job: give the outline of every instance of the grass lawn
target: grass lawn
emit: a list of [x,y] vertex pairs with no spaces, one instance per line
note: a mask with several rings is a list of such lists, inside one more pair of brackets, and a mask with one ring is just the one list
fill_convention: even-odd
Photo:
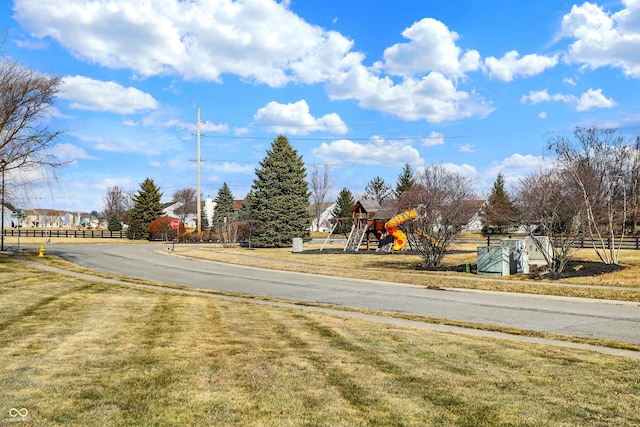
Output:
[[[182,295],[100,283],[42,271],[0,256],[0,425],[27,425],[122,426],[171,425],[207,426],[220,425],[259,426],[448,425],[487,426],[503,425],[558,426],[613,425],[640,425],[640,361],[563,348],[402,328],[341,317],[218,299],[214,297]],[[26,417],[10,412],[11,408],[28,409]]]

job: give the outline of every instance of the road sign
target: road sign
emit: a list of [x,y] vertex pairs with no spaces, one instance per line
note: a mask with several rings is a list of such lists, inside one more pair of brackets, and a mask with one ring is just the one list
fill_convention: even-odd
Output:
[[13,218],[20,218],[25,219],[27,215],[23,213],[12,213],[11,216]]
[[171,222],[171,226],[174,230],[175,229],[179,228],[179,225],[180,223],[178,219],[173,219]]

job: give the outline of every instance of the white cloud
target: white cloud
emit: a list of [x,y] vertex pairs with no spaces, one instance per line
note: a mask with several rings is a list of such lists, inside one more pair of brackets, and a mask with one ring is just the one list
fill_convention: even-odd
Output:
[[475,151],[474,148],[474,146],[470,144],[463,144],[465,145],[461,145],[458,150],[460,152],[471,153]]
[[361,107],[380,111],[397,116],[406,120],[426,120],[433,123],[437,123],[475,117],[484,118],[494,109],[479,96],[473,92],[458,91],[456,85],[441,73],[433,72],[419,79],[411,78],[404,78],[401,83],[395,84],[388,76],[380,77],[371,69],[361,65],[355,67],[335,78],[327,87],[330,98],[336,100],[356,99]]
[[485,59],[485,64],[489,70],[490,76],[507,82],[511,81],[516,77],[529,77],[537,75],[545,71],[546,69],[554,67],[558,62],[558,54],[551,57],[532,54],[519,58],[519,53],[514,50],[506,53],[502,58],[498,59],[494,57],[489,57]]
[[[494,109],[475,92],[459,90],[454,80],[463,79],[466,72],[478,69],[480,60],[477,51],[463,52],[454,42],[460,37],[440,22],[432,19],[423,20],[406,29],[404,33],[410,43],[394,45],[385,51],[385,65],[377,64],[369,68],[363,65],[364,54],[352,51],[353,41],[334,31],[327,31],[309,24],[282,4],[261,0],[201,2],[166,0],[150,0],[133,5],[127,0],[87,3],[83,0],[51,0],[45,3],[25,0],[15,0],[14,5],[15,17],[34,38],[55,40],[80,60],[115,69],[131,69],[137,76],[176,75],[188,80],[221,81],[222,74],[232,74],[246,80],[278,87],[291,83],[311,84],[325,82],[331,99],[357,100],[361,107],[392,114],[406,120],[426,120],[434,123],[470,118],[483,118]],[[389,72],[407,76],[396,84],[391,78],[377,74],[384,68]],[[77,106],[97,108],[89,98]],[[409,77],[410,73],[420,73],[419,77]],[[152,107],[146,103],[136,108]]]
[[276,133],[299,135],[305,135],[315,131],[326,131],[337,134],[345,134],[349,130],[338,114],[331,113],[319,118],[313,117],[310,113],[308,103],[304,99],[294,103],[282,104],[273,101],[268,103],[265,107],[260,108],[254,116],[254,125],[265,126],[266,129]]
[[108,135],[92,136],[85,136],[79,136],[79,140],[92,144],[93,149],[98,151],[127,153],[132,153],[155,154],[159,151],[157,146],[144,140],[130,140],[129,138],[119,137],[114,138]]
[[558,93],[553,95],[549,94],[547,90],[537,91],[530,91],[529,94],[521,97],[521,103],[533,105],[542,102],[552,102],[550,101],[561,102],[574,106],[577,111],[585,111],[592,108],[611,108],[616,105],[615,101],[606,97],[602,93],[602,89],[595,90],[590,88],[587,92],[583,93],[579,98],[570,94],[567,95]]
[[131,190],[134,185],[132,181],[128,178],[117,178],[109,177],[97,181],[93,183],[92,188],[96,190],[100,191],[100,197],[107,192],[108,189],[117,186],[127,191]]
[[[143,118],[141,124],[145,127],[155,127],[174,128],[189,131],[196,134],[197,128],[197,119],[192,122],[187,122],[174,118],[167,118],[154,115],[150,115]],[[218,124],[203,120],[201,120],[200,129],[201,133],[208,132],[226,132],[230,129],[226,123]],[[164,114],[159,115],[163,116]]]
[[474,71],[479,68],[480,56],[477,51],[472,50],[462,54],[462,49],[454,43],[460,38],[457,33],[449,30],[446,25],[439,21],[431,18],[424,18],[403,31],[402,35],[411,42],[393,45],[384,51],[385,64],[384,68],[391,74],[406,76],[418,74],[425,74],[430,71],[437,71],[452,77],[459,77],[470,71]]
[[226,0],[201,2],[166,0],[154,0],[132,3],[128,0],[116,0],[88,3],[84,0],[50,0],[43,2],[16,0],[14,4],[15,17],[34,37],[42,39],[49,37],[55,40],[79,59],[114,69],[131,69],[140,76],[180,75],[189,80],[219,81],[222,74],[228,73],[271,86],[281,86],[289,82],[312,83],[326,81],[333,72],[360,60],[360,55],[350,52],[353,42],[336,32],[323,30],[306,22],[287,8],[286,4],[269,1],[249,0],[241,2]]
[[443,145],[444,143],[444,134],[438,132],[432,131],[429,136],[430,137],[424,138],[422,140],[422,145],[429,147],[430,146]]
[[322,144],[313,150],[314,155],[330,163],[357,163],[371,165],[398,166],[402,166],[406,163],[417,165],[424,163],[416,149],[409,145],[401,142],[391,141],[387,142],[380,138],[375,138],[373,143],[364,144],[344,139]]
[[62,161],[74,161],[81,158],[86,159],[94,159],[94,157],[89,155],[84,149],[75,145],[68,143],[57,143],[53,148],[52,154],[58,159]]
[[539,113],[538,117],[542,119],[546,119],[548,115],[547,114],[547,113],[543,111],[544,112]]
[[640,2],[633,0],[622,0],[624,8],[615,13],[605,12],[601,6],[587,2],[580,6],[574,5],[569,13],[563,17],[561,27],[561,35],[574,40],[569,47],[563,59],[567,62],[583,64],[593,69],[605,66],[620,68],[627,77],[640,78],[640,58],[637,53],[640,42]]
[[572,86],[576,86],[576,82],[571,78],[563,78],[563,82]]
[[567,103],[573,103],[577,102],[577,98],[572,95],[566,95],[558,93],[551,96],[546,89],[539,91],[530,91],[528,95],[521,96],[521,103],[525,104],[528,103],[532,105],[542,102],[546,102],[555,101]]
[[219,164],[213,164],[210,168],[211,171],[228,174],[234,173],[251,174],[255,173],[255,166],[249,165],[242,165],[235,162],[228,162],[226,161]]
[[442,165],[445,169],[455,173],[459,173],[460,175],[465,176],[473,180],[475,180],[478,174],[477,170],[474,166],[467,164],[442,163]]
[[587,92],[583,93],[578,101],[577,108],[576,106],[577,111],[583,111],[587,110],[591,108],[611,108],[617,104],[614,101],[605,97],[602,93],[602,89],[592,90],[594,89],[589,89]]
[[85,76],[66,76],[62,80],[58,97],[62,99],[70,101],[70,107],[76,109],[105,112],[113,112],[121,114],[130,114],[137,113],[148,110],[153,110],[158,108],[158,102],[150,95],[135,88],[131,87],[126,88],[119,84],[113,81],[107,82],[96,80],[86,77]]
[[528,154],[525,155],[517,153],[494,163],[480,174],[479,179],[481,187],[488,189],[492,186],[499,173],[502,173],[507,187],[512,187],[518,185],[520,180],[533,173],[542,169],[546,169],[552,165],[553,160],[543,156],[536,156]]

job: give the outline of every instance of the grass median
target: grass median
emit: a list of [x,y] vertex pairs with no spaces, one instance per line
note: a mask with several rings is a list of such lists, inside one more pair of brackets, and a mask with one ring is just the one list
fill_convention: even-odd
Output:
[[0,254],[0,426],[18,420],[10,415],[10,408],[28,409],[25,419],[35,425],[207,425],[476,425],[638,425],[640,421],[640,361],[571,349],[403,328],[341,317],[200,296],[182,295],[102,283],[41,271]]

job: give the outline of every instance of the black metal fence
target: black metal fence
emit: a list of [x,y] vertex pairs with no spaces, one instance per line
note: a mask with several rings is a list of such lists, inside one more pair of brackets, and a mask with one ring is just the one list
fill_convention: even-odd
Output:
[[79,238],[126,238],[126,231],[94,230],[42,230],[20,229],[6,229],[4,232],[5,236],[28,237],[41,237],[45,238],[56,237]]

